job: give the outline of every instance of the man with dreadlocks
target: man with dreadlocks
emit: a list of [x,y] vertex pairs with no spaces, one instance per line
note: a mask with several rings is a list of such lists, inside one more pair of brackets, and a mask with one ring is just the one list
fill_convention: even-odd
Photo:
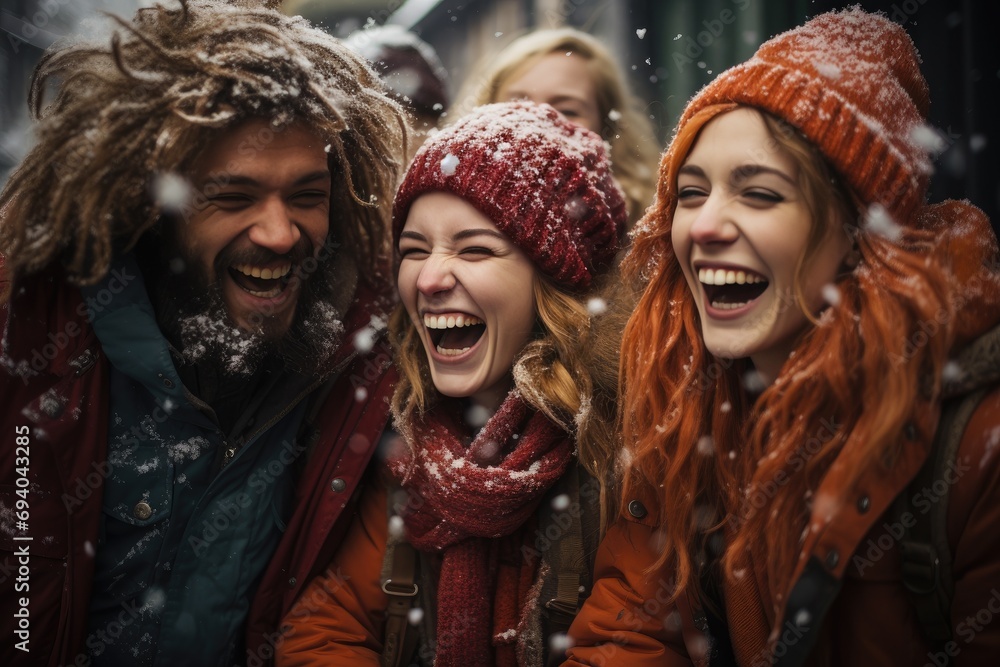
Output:
[[38,141],[0,195],[2,369],[0,373],[0,470],[0,664],[262,665],[281,640],[278,624],[307,582],[324,568],[342,537],[354,494],[385,423],[392,380],[380,334],[390,295],[386,254],[387,207],[398,175],[405,133],[401,108],[384,95],[377,77],[359,57],[305,21],[279,14],[274,2],[165,1],[119,24],[109,43],[69,43],[45,54],[34,75],[30,98]]

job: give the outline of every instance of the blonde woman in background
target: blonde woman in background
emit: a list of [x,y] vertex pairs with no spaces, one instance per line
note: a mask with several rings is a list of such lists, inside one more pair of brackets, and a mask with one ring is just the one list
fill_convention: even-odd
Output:
[[652,201],[660,146],[639,101],[632,94],[617,62],[608,50],[593,36],[570,27],[535,31],[512,42],[497,55],[478,67],[466,81],[459,93],[449,117],[456,120],[478,105],[522,99],[550,104],[568,119],[599,134],[610,144],[613,175],[626,194],[630,227]]

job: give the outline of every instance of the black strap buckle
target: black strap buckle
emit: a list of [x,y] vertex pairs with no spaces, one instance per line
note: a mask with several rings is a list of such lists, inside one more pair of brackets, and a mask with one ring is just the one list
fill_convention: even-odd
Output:
[[903,573],[903,583],[907,590],[918,595],[927,595],[934,592],[938,586],[940,561],[935,550],[930,544],[910,542],[900,542]]

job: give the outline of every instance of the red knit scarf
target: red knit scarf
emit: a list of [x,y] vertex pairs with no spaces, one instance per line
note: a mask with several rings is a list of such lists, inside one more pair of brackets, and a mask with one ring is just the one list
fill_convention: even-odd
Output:
[[572,458],[571,440],[565,432],[540,413],[533,412],[514,389],[472,442],[466,446],[459,434],[469,430],[442,405],[428,412],[423,421],[403,430],[411,434],[410,452],[390,462],[404,489],[423,503],[413,503],[404,518],[408,540],[420,551],[443,553],[437,596],[436,667],[486,666],[494,664],[494,608],[511,606],[500,601],[518,597],[518,586],[507,577],[497,580],[499,539],[518,530],[534,513],[544,493],[562,476]]

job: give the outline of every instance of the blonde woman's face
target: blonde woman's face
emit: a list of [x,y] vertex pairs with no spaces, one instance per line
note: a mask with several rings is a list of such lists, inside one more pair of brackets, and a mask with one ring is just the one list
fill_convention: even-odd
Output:
[[433,192],[420,196],[411,206],[399,242],[400,264],[397,280],[399,294],[424,347],[435,387],[443,396],[470,397],[478,404],[492,410],[499,406],[512,385],[511,370],[516,356],[529,341],[536,317],[533,286],[536,268],[527,255],[471,204],[450,193]]
[[524,99],[537,103],[546,103],[552,106],[570,121],[600,134],[602,123],[599,113],[595,86],[585,58],[575,54],[560,51],[546,55],[527,68],[514,73],[498,90],[495,102],[503,102]]
[[[705,126],[679,172],[677,184],[678,201],[671,232],[675,252],[697,307],[706,348],[715,356],[726,358],[750,357],[764,378],[772,382],[793,348],[797,338],[811,323],[795,300],[796,268],[805,252],[813,218],[800,186],[798,164],[771,136],[758,111],[739,109],[716,117]],[[846,233],[831,227],[802,274],[802,288],[808,309],[815,315],[824,305],[823,288],[834,280],[851,245]]]

